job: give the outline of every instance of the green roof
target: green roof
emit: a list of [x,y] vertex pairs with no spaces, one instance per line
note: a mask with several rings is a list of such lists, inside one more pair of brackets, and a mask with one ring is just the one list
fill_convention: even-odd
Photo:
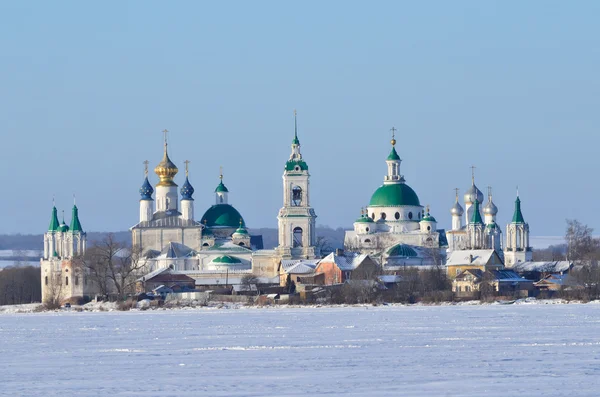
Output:
[[373,223],[374,221],[367,215],[363,215],[354,222],[356,223]]
[[243,227],[239,227],[235,232],[235,234],[239,234],[248,235],[248,231],[244,228]]
[[525,223],[521,210],[521,202],[519,197],[517,196],[515,203],[515,211],[513,216],[512,223]]
[[378,188],[372,196],[370,202],[369,206],[420,206],[419,198],[418,197],[414,190],[404,183],[396,183],[394,184],[385,184]]
[[411,247],[407,245],[403,244],[398,244],[390,248],[387,252],[388,256],[409,257],[417,257],[418,255],[416,251]]
[[437,222],[435,218],[432,216],[428,214],[424,217],[423,217],[422,221],[429,222]]
[[471,218],[470,223],[477,224],[481,224],[483,223],[479,209],[479,203],[478,199],[476,199],[474,204],[473,211]]
[[219,226],[224,227],[239,228],[241,219],[242,223],[241,227],[246,225],[245,224],[240,213],[232,206],[228,204],[216,204],[209,208],[202,217],[202,223],[209,227]]
[[238,258],[227,255],[223,255],[225,256],[221,256],[214,258],[211,262],[213,263],[217,263],[226,265],[233,264],[239,264],[242,262]]
[[289,160],[286,162],[285,169],[287,171],[296,171],[296,166],[298,166],[300,171],[306,171],[308,170],[308,166],[305,161],[300,159],[301,160]]
[[59,226],[60,226],[57,215],[57,210],[55,206],[54,206],[52,210],[52,212],[51,221],[49,226],[48,231],[58,231]]
[[225,185],[224,185],[222,181],[221,181],[215,190],[215,193],[220,192],[228,192],[228,190]]
[[76,205],[74,205],[72,211],[72,217],[71,221],[70,230],[72,232],[83,232],[83,231],[78,215],[78,209]]
[[396,161],[400,160],[400,158],[395,148],[396,147],[392,147],[392,149],[388,157],[387,158],[388,161]]

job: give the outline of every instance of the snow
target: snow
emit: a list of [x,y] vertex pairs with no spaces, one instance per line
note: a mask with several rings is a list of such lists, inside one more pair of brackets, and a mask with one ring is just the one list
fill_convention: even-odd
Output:
[[549,304],[529,299],[509,305],[387,306],[286,308],[199,309],[121,312],[62,312],[0,315],[0,351],[5,359],[0,361],[1,394],[35,396],[95,396],[99,395],[148,396],[184,395],[233,396],[298,396],[327,395],[362,396],[532,396],[545,395],[596,396],[600,371],[600,304]]

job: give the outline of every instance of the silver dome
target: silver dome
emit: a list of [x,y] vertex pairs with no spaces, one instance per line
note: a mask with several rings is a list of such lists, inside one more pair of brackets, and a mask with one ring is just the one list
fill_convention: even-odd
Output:
[[464,202],[472,204],[473,203],[477,200],[481,203],[482,203],[484,198],[482,192],[473,184],[467,191],[464,196]]
[[497,215],[498,211],[498,209],[496,205],[492,202],[491,197],[490,199],[486,205],[484,206],[483,211],[484,215],[490,215],[494,216]]
[[464,210],[462,206],[460,205],[458,201],[457,200],[453,206],[452,205],[451,211],[451,215],[456,216],[461,216],[464,214]]

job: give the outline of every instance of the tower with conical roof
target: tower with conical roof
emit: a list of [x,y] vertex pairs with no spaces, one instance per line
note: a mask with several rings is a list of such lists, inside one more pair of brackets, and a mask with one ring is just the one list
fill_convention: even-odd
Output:
[[189,165],[190,161],[186,159],[185,164],[185,174],[186,178],[184,183],[181,189],[181,213],[182,219],[187,220],[194,220],[194,201],[193,197],[194,189],[189,181]]
[[162,161],[153,169],[159,178],[159,182],[156,186],[156,212],[165,212],[171,210],[178,211],[178,185],[174,182],[174,178],[178,172],[178,169],[174,163],[169,158],[168,153],[167,130],[164,130],[164,151]]
[[303,159],[300,149],[300,142],[298,138],[297,119],[296,111],[294,111],[294,136],[291,146],[291,155],[284,168],[283,179],[283,207],[279,210],[278,221],[278,238],[279,242],[277,250],[284,259],[312,259],[319,256],[318,250],[315,246],[316,240],[316,215],[314,210],[310,205],[309,181],[310,177],[307,164]]
[[485,249],[484,232],[484,225],[483,221],[481,217],[479,206],[479,201],[476,197],[472,209],[472,214],[468,224],[467,225],[468,248],[474,250]]
[[529,225],[524,220],[521,208],[521,201],[517,192],[517,197],[515,201],[515,208],[512,220],[507,226],[506,231],[506,244],[504,252],[505,264],[508,267],[513,267],[515,264],[532,260],[532,250],[529,244]]

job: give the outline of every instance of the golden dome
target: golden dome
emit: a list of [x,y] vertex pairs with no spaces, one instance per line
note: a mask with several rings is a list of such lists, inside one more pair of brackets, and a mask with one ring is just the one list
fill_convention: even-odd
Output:
[[162,161],[155,167],[154,171],[159,178],[159,183],[155,186],[177,186],[173,180],[173,179],[178,172],[178,168],[169,158],[167,151],[167,144],[165,143],[164,151],[164,155]]

